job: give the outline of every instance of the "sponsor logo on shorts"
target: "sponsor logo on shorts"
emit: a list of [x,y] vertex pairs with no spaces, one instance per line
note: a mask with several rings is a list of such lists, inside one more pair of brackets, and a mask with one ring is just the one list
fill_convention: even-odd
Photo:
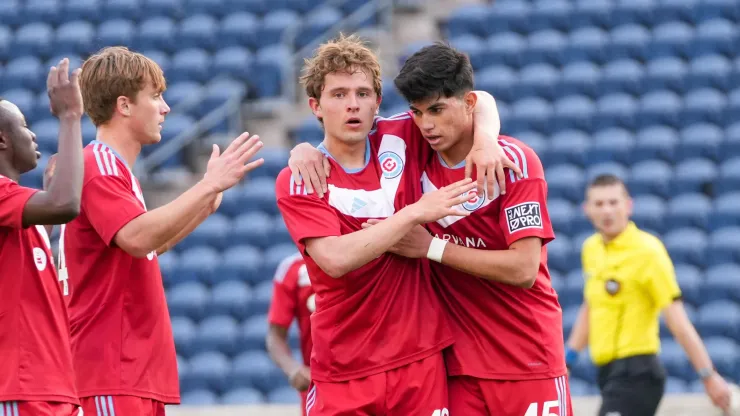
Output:
[[539,202],[525,202],[506,208],[505,211],[509,233],[513,233],[522,230],[535,228],[542,229],[542,222],[541,211]]
[[387,151],[380,154],[379,157],[380,164],[383,175],[386,179],[392,179],[398,177],[403,171],[404,167],[404,163],[399,155],[392,151]]

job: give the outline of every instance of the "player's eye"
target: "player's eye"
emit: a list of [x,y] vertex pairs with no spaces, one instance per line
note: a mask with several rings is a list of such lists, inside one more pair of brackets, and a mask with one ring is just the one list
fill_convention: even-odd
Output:
[[342,98],[344,97],[344,93],[336,93],[333,95],[337,98]]

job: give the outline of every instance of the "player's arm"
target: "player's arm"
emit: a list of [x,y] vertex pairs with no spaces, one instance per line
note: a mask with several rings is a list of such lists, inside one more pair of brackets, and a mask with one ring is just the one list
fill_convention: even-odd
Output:
[[49,180],[48,187],[30,197],[23,210],[23,226],[61,224],[71,221],[79,214],[84,170],[82,147],[81,118],[83,113],[82,99],[79,87],[79,69],[68,75],[69,61],[65,58],[57,68],[52,67],[47,77],[47,88],[50,99],[51,112],[60,120],[58,137],[59,136],[58,153],[56,164],[57,175]]
[[579,353],[585,349],[588,345],[589,323],[589,310],[588,305],[584,302],[580,307],[575,321],[565,346],[566,362],[567,367],[569,368],[576,363]]
[[158,255],[162,254],[170,250],[191,233],[207,219],[212,214],[218,209],[222,199],[222,193],[218,193],[210,202],[207,206],[200,211],[197,215],[190,220],[186,226],[182,229],[170,240],[156,250]]
[[309,368],[299,361],[295,359],[288,343],[288,328],[270,323],[268,330],[266,341],[266,348],[271,358],[287,377],[292,387],[299,391],[304,391],[308,389],[311,380]]
[[262,146],[258,136],[249,137],[246,132],[231,143],[223,154],[219,154],[218,147],[214,145],[214,149],[203,179],[170,203],[137,216],[129,221],[116,232],[113,241],[116,245],[134,257],[145,257],[148,253],[158,250],[177,237],[181,231],[193,225],[191,221],[207,210],[219,193],[237,184],[247,172],[261,165],[262,159],[248,163],[247,162]]

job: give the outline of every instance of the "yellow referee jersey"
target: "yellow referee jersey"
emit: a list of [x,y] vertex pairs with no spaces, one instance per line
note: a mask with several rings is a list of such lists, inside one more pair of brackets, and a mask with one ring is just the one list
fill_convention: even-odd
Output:
[[613,240],[606,244],[598,233],[584,241],[582,252],[582,267],[585,280],[584,297],[589,309],[589,347],[592,360],[598,366],[604,365],[616,359],[645,354],[657,354],[660,348],[659,333],[659,312],[682,295],[676,280],[673,264],[662,242],[656,237],[637,228],[631,221],[626,230]]

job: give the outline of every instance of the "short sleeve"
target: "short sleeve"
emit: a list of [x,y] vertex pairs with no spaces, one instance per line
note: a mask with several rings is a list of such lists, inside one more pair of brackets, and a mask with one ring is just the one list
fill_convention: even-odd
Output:
[[5,177],[0,176],[0,227],[6,227],[18,229],[23,228],[23,212],[28,201],[38,190],[20,186],[15,182]]
[[305,238],[315,238],[341,235],[339,218],[336,212],[329,205],[327,201],[329,195],[325,195],[323,199],[318,197],[317,193],[307,194],[304,184],[297,185],[293,180],[290,170],[286,168],[280,174],[276,182],[276,192],[277,204],[289,232],[293,240],[298,247],[301,253],[305,253]]
[[518,240],[527,237],[540,237],[543,241],[543,245],[554,239],[554,234],[547,209],[547,188],[545,180],[541,178],[523,178],[507,185],[507,192],[502,197],[501,208],[499,216],[499,225],[503,231],[508,246]]
[[403,140],[406,146],[407,159],[422,162],[428,160],[433,153],[433,150],[421,133],[418,127],[414,121],[412,113],[408,111],[385,118],[377,116],[374,120],[374,126],[373,131],[376,133],[370,135],[371,139],[376,138],[382,141],[384,135],[389,135],[396,136]]
[[681,291],[677,281],[673,264],[665,248],[661,248],[651,253],[647,259],[647,265],[644,272],[644,285],[657,307],[662,310],[673,302],[681,297]]
[[127,182],[122,176],[114,175],[97,176],[84,185],[81,204],[82,211],[92,226],[105,243],[110,246],[117,232],[125,225],[146,211],[133,192],[131,183]]
[[294,265],[285,270],[278,269],[274,277],[273,282],[274,290],[268,314],[268,323],[278,326],[288,328],[295,317],[295,311],[297,302],[295,290],[297,286],[294,284],[297,280],[298,265],[295,262]]

